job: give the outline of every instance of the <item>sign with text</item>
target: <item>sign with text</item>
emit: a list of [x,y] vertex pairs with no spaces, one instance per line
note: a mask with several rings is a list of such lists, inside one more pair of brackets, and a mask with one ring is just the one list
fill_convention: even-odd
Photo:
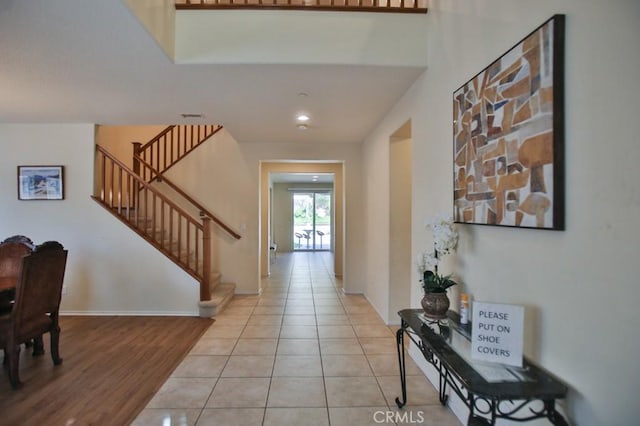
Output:
[[475,302],[473,308],[471,358],[478,360],[501,363],[520,367],[522,366],[523,350],[524,307],[515,305]]

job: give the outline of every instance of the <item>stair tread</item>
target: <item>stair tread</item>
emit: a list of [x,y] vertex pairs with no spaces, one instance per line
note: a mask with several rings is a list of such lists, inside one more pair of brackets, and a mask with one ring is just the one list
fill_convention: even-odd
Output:
[[221,283],[211,292],[211,300],[198,302],[201,310],[205,309],[213,316],[219,315],[233,297],[235,293],[236,283]]
[[218,304],[225,298],[229,296],[229,295],[233,296],[236,287],[235,283],[220,283],[212,292],[212,301]]

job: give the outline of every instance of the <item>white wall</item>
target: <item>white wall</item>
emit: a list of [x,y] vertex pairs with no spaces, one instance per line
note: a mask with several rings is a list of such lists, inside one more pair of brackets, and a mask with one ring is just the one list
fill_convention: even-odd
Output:
[[[176,13],[175,63],[257,64],[335,64],[411,66],[424,66],[426,59],[426,14],[382,14],[378,13],[305,11],[265,10],[183,10]],[[405,36],[402,48],[398,48],[396,38],[387,36],[401,31]]]
[[236,282],[236,293],[254,294],[259,291],[260,272],[258,268],[259,244],[259,199],[260,179],[259,170],[261,161],[299,160],[304,161],[345,161],[345,180],[349,196],[346,201],[347,243],[346,263],[344,285],[348,291],[361,292],[363,287],[361,276],[361,229],[360,225],[361,205],[359,201],[360,185],[360,172],[359,145],[349,144],[325,144],[320,147],[300,144],[239,143],[224,129],[166,173],[169,179],[182,188],[186,188],[188,193],[243,236],[237,241],[227,237],[221,231],[214,240],[214,267],[222,273],[224,281]]
[[292,198],[291,193],[288,189],[289,185],[285,183],[273,183],[272,188],[271,221],[273,227],[271,230],[272,242],[276,242],[278,251],[285,252],[290,252],[294,250],[292,234],[293,220],[292,218],[293,212]]
[[390,185],[389,203],[391,207],[389,211],[390,218],[389,231],[389,267],[390,271],[388,296],[389,300],[389,318],[391,323],[395,318],[396,324],[400,322],[396,312],[407,307],[411,300],[412,276],[411,271],[413,263],[411,251],[411,206],[412,172],[411,168],[412,160],[412,140],[403,138],[398,140],[392,137],[390,141]]
[[[60,241],[70,251],[65,283],[68,290],[62,301],[62,311],[70,313],[155,314],[180,314],[197,315],[198,283],[92,200],[95,130],[92,124],[38,124],[1,124],[0,129],[0,148],[5,153],[0,160],[0,193],[6,199],[0,229],[1,238],[16,234],[25,234],[37,243],[52,239]],[[214,250],[218,253],[215,266],[223,273],[223,280],[236,282],[238,293],[256,293],[259,288],[258,249],[258,200],[260,160],[298,159],[303,160],[337,160],[345,162],[345,183],[350,194],[346,201],[347,239],[351,239],[346,255],[349,265],[345,270],[345,288],[352,292],[362,291],[363,285],[361,264],[362,252],[359,145],[346,144],[327,144],[320,148],[293,144],[239,144],[224,130],[216,138],[216,142],[204,144],[184,160],[184,167],[174,168],[167,173],[174,182],[192,187],[197,199],[241,233],[243,238],[237,242],[220,232],[214,242]],[[20,165],[61,164],[65,166],[65,201],[17,201],[16,166]],[[113,134],[101,127],[101,139]],[[112,128],[119,136],[124,128]]]
[[[199,286],[195,281],[92,200],[94,144],[94,126],[90,124],[0,124],[0,149],[4,153],[0,158],[0,194],[4,199],[0,233],[1,239],[16,234],[26,235],[38,244],[50,239],[60,241],[69,251],[65,282],[67,294],[63,296],[61,311],[69,313],[156,314],[198,315]],[[65,200],[60,201],[18,201],[16,189],[16,165],[64,165]]]
[[[413,124],[413,257],[429,242],[423,224],[425,216],[452,210],[452,92],[555,13],[566,13],[566,115],[566,230],[559,232],[462,225],[458,256],[444,267],[456,273],[473,299],[525,305],[527,318],[525,353],[565,381],[571,389],[567,401],[562,403],[571,422],[580,425],[629,425],[638,423],[635,411],[640,371],[635,365],[640,342],[638,338],[640,289],[635,265],[640,247],[640,230],[636,224],[640,203],[638,162],[640,158],[635,122],[640,89],[637,80],[640,70],[640,2],[629,0],[608,1],[580,0],[517,2],[502,0],[446,0],[432,0],[429,7],[429,68],[365,141],[363,171],[368,214],[366,295],[380,312],[386,312],[386,253],[388,242],[384,233],[373,232],[387,226],[388,138],[409,117]],[[417,273],[413,267],[413,306],[418,308],[421,297]],[[456,305],[457,288],[450,296]]]
[[218,270],[222,275],[222,281],[236,283],[236,292],[254,294],[258,292],[258,254],[257,250],[258,228],[257,214],[258,210],[257,182],[253,178],[253,169],[258,167],[244,158],[244,152],[230,134],[223,129],[211,139],[200,146],[167,172],[167,177],[229,226],[241,235],[241,240],[235,240],[213,223],[214,235],[211,242],[214,255],[213,268]]
[[96,144],[101,146],[125,164],[131,168],[133,167],[133,143],[136,142],[144,145],[168,127],[163,125],[147,126],[112,126],[100,125],[96,127]]
[[130,10],[143,25],[148,32],[152,35],[158,44],[169,58],[173,60],[175,45],[175,17],[176,13],[174,0],[123,0]]

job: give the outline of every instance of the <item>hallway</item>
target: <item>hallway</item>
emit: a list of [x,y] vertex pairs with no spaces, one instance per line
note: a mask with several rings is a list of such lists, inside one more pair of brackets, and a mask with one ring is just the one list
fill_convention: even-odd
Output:
[[204,335],[138,417],[133,425],[243,425],[313,425],[352,426],[386,424],[405,424],[456,425],[460,424],[450,411],[440,405],[436,391],[412,361],[407,359],[408,404],[398,415],[394,400],[401,393],[395,339],[395,327],[387,327],[364,297],[357,295],[343,296],[340,281],[333,278],[332,254],[327,252],[299,252],[278,254],[270,276],[262,281],[262,296],[237,296]]

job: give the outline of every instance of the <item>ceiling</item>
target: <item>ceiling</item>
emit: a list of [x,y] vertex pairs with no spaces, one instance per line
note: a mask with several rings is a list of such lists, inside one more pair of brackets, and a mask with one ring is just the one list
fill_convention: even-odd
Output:
[[[120,0],[0,0],[0,123],[91,123],[113,125],[187,124],[204,123],[223,124],[238,142],[358,143],[365,138],[425,69],[418,67],[352,66],[340,65],[175,65],[162,51]],[[303,110],[311,116],[307,130],[298,130],[294,116]],[[203,119],[184,119],[183,113],[204,115]]]

